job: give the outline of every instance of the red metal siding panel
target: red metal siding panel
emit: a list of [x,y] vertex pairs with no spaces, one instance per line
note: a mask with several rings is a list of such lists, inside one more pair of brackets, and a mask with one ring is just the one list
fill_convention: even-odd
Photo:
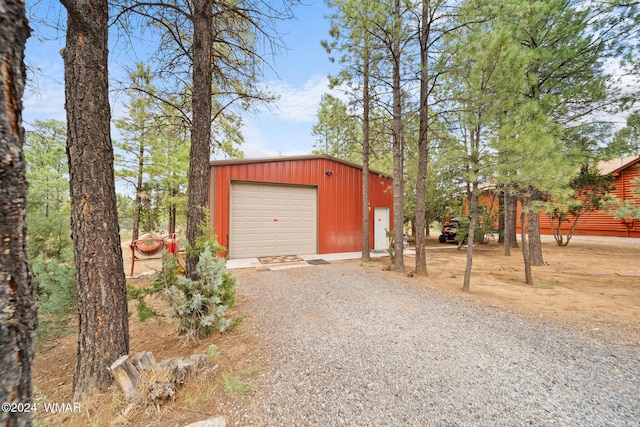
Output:
[[[320,229],[321,253],[356,251],[360,248],[361,236],[361,172],[349,166],[332,162],[328,160],[323,160],[323,187],[320,194]],[[328,177],[324,171],[333,171]]]
[[[231,180],[318,186],[318,253],[349,252],[361,250],[362,186],[362,174],[360,169],[344,164],[323,158],[286,161],[280,160],[271,162],[213,165],[209,184],[215,189],[210,189],[212,213],[212,225],[220,243],[224,246],[228,246],[229,212],[229,195]],[[393,200],[390,179],[370,174],[370,191],[371,207],[380,206],[389,207],[392,215]]]

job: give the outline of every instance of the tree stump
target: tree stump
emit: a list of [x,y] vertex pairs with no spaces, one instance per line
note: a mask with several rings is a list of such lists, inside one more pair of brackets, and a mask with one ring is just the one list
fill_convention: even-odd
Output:
[[158,405],[166,402],[174,398],[175,394],[175,388],[174,384],[169,383],[165,382],[155,381],[148,386],[148,392],[147,396],[154,404]]
[[169,375],[168,382],[179,386],[184,385],[185,382],[194,376],[196,371],[194,362],[190,360],[186,360],[181,358],[178,358],[173,360],[169,370]]
[[136,386],[140,378],[140,375],[138,371],[129,360],[128,356],[126,355],[116,360],[109,369],[127,399],[132,398],[136,393]]
[[173,363],[173,359],[168,358],[160,361],[156,366],[156,371],[158,374],[162,374],[168,371]]
[[[209,358],[204,354],[191,355],[188,359],[180,358],[164,359],[156,364],[155,358],[151,352],[140,352],[129,360],[128,356],[123,356],[114,362],[109,369],[128,401],[136,395],[142,372],[155,371],[150,375],[160,375],[147,388],[147,397],[157,406],[174,398],[176,388],[183,386],[186,382],[195,377],[197,372],[203,371],[205,375],[213,375],[219,367],[208,368]],[[144,387],[144,383],[139,386]]]
[[150,351],[146,352],[141,352],[137,354],[132,358],[132,362],[135,367],[141,372],[151,370],[157,364],[153,355]]
[[193,362],[195,366],[195,370],[198,371],[207,367],[209,362],[209,359],[207,355],[203,354],[195,354],[190,356],[190,362]]

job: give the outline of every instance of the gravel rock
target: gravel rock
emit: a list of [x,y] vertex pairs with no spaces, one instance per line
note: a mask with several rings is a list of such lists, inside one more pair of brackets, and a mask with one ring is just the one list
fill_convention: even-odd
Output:
[[272,363],[262,369],[261,385],[242,406],[230,408],[229,425],[315,426],[638,426],[640,418],[640,353],[638,347],[624,348],[612,342],[596,341],[579,335],[571,330],[520,317],[423,287],[414,279],[351,262],[296,269],[262,272],[247,270],[237,273],[237,286],[246,319],[243,325],[256,334],[271,355]]

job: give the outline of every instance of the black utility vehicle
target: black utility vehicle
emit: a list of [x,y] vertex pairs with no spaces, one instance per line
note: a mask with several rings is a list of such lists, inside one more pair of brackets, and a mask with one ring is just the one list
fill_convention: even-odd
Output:
[[457,243],[456,239],[456,235],[458,230],[460,221],[464,219],[460,217],[454,217],[444,224],[443,228],[442,233],[439,237],[439,243]]

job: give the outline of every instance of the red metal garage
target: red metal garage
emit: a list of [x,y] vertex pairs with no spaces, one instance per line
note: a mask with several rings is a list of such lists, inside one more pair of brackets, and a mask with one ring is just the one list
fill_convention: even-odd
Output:
[[[209,193],[212,227],[222,245],[226,247],[231,258],[239,258],[278,255],[318,254],[361,251],[362,227],[362,171],[359,165],[326,155],[307,155],[302,156],[258,159],[237,159],[211,162]],[[390,229],[393,222],[393,205],[392,178],[375,171],[370,171],[369,179],[370,191],[370,201],[369,205],[371,249],[386,249],[386,237],[383,229]]]

